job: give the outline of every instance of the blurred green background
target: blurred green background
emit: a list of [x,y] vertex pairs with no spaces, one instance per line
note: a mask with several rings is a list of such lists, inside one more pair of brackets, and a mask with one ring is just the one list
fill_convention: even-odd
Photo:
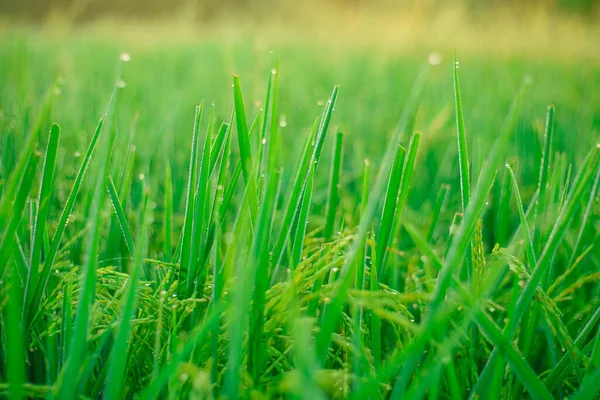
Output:
[[450,6],[466,8],[472,15],[489,12],[499,9],[509,9],[517,14],[524,10],[543,9],[558,13],[570,13],[590,17],[597,16],[599,0],[450,0],[424,0],[420,1],[400,0],[332,0],[316,1],[312,0],[300,2],[289,0],[278,1],[272,0],[107,0],[100,1],[85,0],[4,0],[0,5],[0,13],[31,20],[42,20],[53,12],[65,13],[78,22],[87,21],[107,16],[116,17],[120,16],[131,17],[162,18],[173,16],[180,12],[191,13],[196,20],[205,21],[239,12],[246,18],[260,17],[266,12],[286,12],[300,8],[309,8],[317,12],[320,7],[332,7],[348,9],[372,8],[385,10],[418,8],[432,11]]

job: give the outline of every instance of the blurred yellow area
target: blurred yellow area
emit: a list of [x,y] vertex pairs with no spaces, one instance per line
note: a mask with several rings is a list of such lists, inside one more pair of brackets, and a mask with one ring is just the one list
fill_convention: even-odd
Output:
[[[23,26],[34,27],[41,37],[90,36],[139,45],[148,45],[195,42],[202,40],[251,43],[259,48],[276,46],[283,43],[295,43],[359,48],[366,47],[375,50],[401,52],[427,49],[446,52],[455,50],[463,55],[470,53],[501,57],[515,55],[550,57],[565,63],[584,60],[595,62],[600,61],[600,0],[551,0],[529,1],[459,0],[385,1],[335,0],[296,2],[287,1],[199,0],[164,1],[114,0],[102,2],[102,7],[89,0],[52,0],[46,6],[46,11],[28,14],[27,6],[0,5],[0,35]],[[25,0],[33,5],[41,1]],[[22,0],[7,0],[16,4]]]

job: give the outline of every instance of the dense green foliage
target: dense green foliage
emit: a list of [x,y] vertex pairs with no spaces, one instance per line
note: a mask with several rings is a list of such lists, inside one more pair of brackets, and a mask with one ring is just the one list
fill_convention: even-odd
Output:
[[600,69],[597,65],[522,58],[461,58],[460,65],[448,54],[379,54],[374,50],[345,50],[289,44],[272,55],[251,43],[135,46],[127,54],[114,42],[74,37],[59,44],[39,37],[12,35],[0,43],[0,79],[0,396],[56,398],[322,398],[594,398],[600,390],[600,250],[598,244],[600,161]]

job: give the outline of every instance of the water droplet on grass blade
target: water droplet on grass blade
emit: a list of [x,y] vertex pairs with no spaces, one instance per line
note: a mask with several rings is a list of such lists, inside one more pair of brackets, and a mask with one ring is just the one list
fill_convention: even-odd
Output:
[[130,54],[126,52],[121,52],[120,56],[120,60],[124,62],[129,62],[131,59]]
[[119,88],[125,88],[126,86],[126,82],[120,79],[118,81],[117,79],[116,86]]

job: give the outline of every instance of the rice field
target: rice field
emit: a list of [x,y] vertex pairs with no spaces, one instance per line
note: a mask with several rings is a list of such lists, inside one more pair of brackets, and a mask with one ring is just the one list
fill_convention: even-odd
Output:
[[0,150],[0,397],[15,399],[268,399],[421,399],[593,399],[600,393],[600,65],[593,60],[501,54],[480,55],[425,48],[408,51],[380,51],[375,47],[312,45],[299,41],[270,48],[251,39],[134,45],[84,34],[60,40],[21,31],[9,31],[0,36]]

